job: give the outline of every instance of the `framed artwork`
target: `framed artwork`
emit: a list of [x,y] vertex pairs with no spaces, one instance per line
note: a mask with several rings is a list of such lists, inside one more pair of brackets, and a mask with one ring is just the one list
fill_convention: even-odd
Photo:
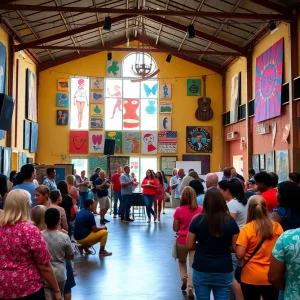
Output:
[[22,165],[25,165],[27,162],[27,153],[26,152],[22,152]]
[[66,176],[66,170],[65,168],[57,167],[55,169],[56,173],[56,177],[55,180],[57,184],[60,181],[65,180]]
[[172,176],[173,172],[173,170],[176,166],[176,162],[178,159],[178,157],[176,156],[161,156],[161,163],[160,167],[163,172],[164,170],[165,175],[170,176]]
[[140,153],[140,132],[136,131],[125,131],[124,134],[123,153],[126,154]]
[[121,77],[121,69],[122,63],[118,62],[120,61],[116,61],[110,60],[112,61],[107,61],[106,73],[106,77]]
[[289,154],[288,150],[279,150],[275,152],[276,154],[276,160],[275,158],[276,164],[276,172],[279,178],[279,183],[284,181],[288,180],[289,170]]
[[187,79],[187,96],[200,96],[201,94],[201,80],[199,79]]
[[18,170],[19,172],[22,166],[23,166],[22,153],[23,152],[18,152]]
[[106,156],[90,156],[88,161],[89,165],[89,175],[91,175],[93,174],[95,169],[99,167],[103,170],[106,171],[107,171],[107,160]]
[[178,143],[177,136],[177,131],[159,131],[158,134],[158,152],[161,153],[177,153],[177,141]]
[[256,67],[255,90],[255,123],[260,122],[272,118],[279,116],[281,113],[281,93],[282,87],[283,65],[283,37],[273,45],[263,53],[256,59]]
[[265,157],[266,164],[266,168],[264,169],[268,172],[275,172],[275,151],[270,151],[266,153],[266,159]]
[[103,129],[103,118],[99,118],[91,117],[90,120],[90,129]]
[[91,77],[90,82],[91,80],[91,90],[103,90],[104,88],[104,78],[96,77]]
[[69,79],[63,78],[65,79],[58,79],[57,86],[57,90],[60,91],[69,91]]
[[30,147],[29,151],[32,153],[36,153],[37,152],[38,142],[38,123],[32,122],[30,124]]
[[69,151],[70,154],[87,154],[88,152],[88,131],[70,131]]
[[231,82],[231,90],[230,109],[230,123],[234,123],[238,122],[238,109],[240,104],[241,98],[241,72],[239,72],[232,77]]
[[144,154],[157,154],[157,152],[158,138],[157,140],[158,135],[157,131],[142,131],[141,134],[142,143],[141,146],[141,153]]
[[158,84],[156,80],[147,80],[142,83],[141,96],[141,98],[156,98],[159,96],[157,95],[158,89]]
[[5,131],[4,130],[0,130],[0,140],[3,139],[5,139]]
[[171,118],[172,120],[171,116],[160,116],[159,119],[159,130],[162,131],[171,131],[172,128],[171,123],[172,125]]
[[1,42],[0,43],[0,75],[1,73],[0,80],[0,93],[6,94],[6,49],[5,45]]
[[99,103],[103,104],[104,102],[104,96],[103,91],[101,92],[102,91],[97,92],[99,91],[95,92],[97,91],[92,91],[90,96],[91,102],[92,103]]
[[265,154],[261,154],[259,155],[260,159],[260,170],[265,170]]
[[90,107],[90,116],[101,117],[103,117],[104,113],[103,104],[91,104]]
[[69,115],[69,110],[57,110],[56,119],[56,125],[68,125]]
[[68,107],[69,105],[69,94],[67,93],[57,93],[56,96],[56,106],[59,107]]
[[110,159],[110,173],[112,176],[115,172],[116,174],[117,167],[122,167],[122,170],[124,166],[127,165],[129,166],[130,161],[130,157],[128,156],[111,156]]
[[25,150],[29,150],[30,146],[30,121],[26,120],[24,120],[24,125],[23,142],[23,149]]
[[259,154],[255,154],[253,155],[252,156],[252,167],[255,171],[255,173],[258,173],[260,170],[260,158]]
[[104,142],[105,144],[104,133],[101,131],[90,131],[89,134],[89,153],[103,153],[104,149]]
[[37,121],[37,80],[36,76],[31,70],[27,68],[26,71],[26,118],[32,121],[35,122]]
[[170,83],[161,83],[160,86],[160,98],[163,99],[171,99],[172,97],[172,87]]
[[120,131],[106,131],[105,135],[105,139],[111,139],[115,140],[115,154],[119,154],[122,153],[122,149],[123,139],[122,132]]
[[160,105],[160,111],[158,112],[163,113],[172,113],[172,102],[160,102],[159,107]]
[[206,175],[206,174],[210,173],[210,155],[191,155],[183,154],[182,156],[182,160],[185,161],[200,161],[201,163],[201,171],[202,175]]
[[211,153],[212,151],[212,127],[205,127],[187,126],[186,129],[186,149],[187,153]]
[[123,129],[126,130],[130,130],[139,129],[140,123],[140,117],[139,113],[140,101],[139,99],[123,99]]
[[8,147],[4,147],[3,150],[3,172],[2,170],[3,175],[7,176],[8,179],[11,171],[12,157],[12,149]]

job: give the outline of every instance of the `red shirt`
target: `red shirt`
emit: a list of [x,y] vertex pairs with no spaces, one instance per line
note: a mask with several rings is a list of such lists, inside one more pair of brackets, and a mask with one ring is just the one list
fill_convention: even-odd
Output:
[[278,207],[279,204],[277,200],[277,190],[273,188],[261,194],[261,196],[265,199],[267,207],[268,212],[272,212],[273,209],[277,207]]
[[121,185],[120,180],[121,174],[116,173],[114,174],[113,175],[111,179],[112,184],[113,182],[113,191],[116,192],[121,192]]
[[[156,195],[156,189],[155,189],[148,187],[143,187],[143,189],[142,193],[146,195]],[[148,180],[151,185],[154,185],[158,187],[158,181],[155,179],[149,179],[145,177],[142,182],[142,185],[148,184]]]

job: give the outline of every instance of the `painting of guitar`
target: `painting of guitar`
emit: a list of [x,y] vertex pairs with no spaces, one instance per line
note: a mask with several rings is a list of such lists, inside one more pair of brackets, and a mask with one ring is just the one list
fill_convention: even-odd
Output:
[[200,121],[208,121],[212,119],[213,117],[213,111],[211,107],[210,108],[211,103],[211,99],[207,97],[206,96],[206,76],[205,74],[202,78],[203,82],[203,97],[202,97],[198,99],[198,107],[195,113],[195,117]]

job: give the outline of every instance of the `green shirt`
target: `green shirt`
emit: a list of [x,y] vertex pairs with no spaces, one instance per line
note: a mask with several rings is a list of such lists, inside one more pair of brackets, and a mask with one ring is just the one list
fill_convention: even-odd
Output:
[[286,284],[284,294],[284,300],[295,300],[300,299],[300,228],[292,230],[289,230],[283,233],[278,239],[272,252],[273,257],[282,262],[286,263]]

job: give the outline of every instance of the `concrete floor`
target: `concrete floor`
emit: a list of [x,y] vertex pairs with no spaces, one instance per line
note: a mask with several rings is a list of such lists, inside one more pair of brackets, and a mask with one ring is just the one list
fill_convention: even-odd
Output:
[[[109,235],[106,249],[114,254],[109,257],[99,258],[98,254],[99,248],[99,244],[95,247],[97,251],[97,255],[87,255],[83,257],[76,254],[74,261],[76,271],[78,275],[75,277],[76,285],[72,290],[72,300],[97,300],[101,299],[125,300],[129,299],[134,300],[167,299],[178,300],[187,299],[187,295],[181,292],[181,283],[177,263],[172,256],[172,247],[174,239],[174,234],[172,227],[174,209],[166,209],[166,214],[162,215],[161,222],[148,224],[143,220],[136,218],[136,222],[122,224],[119,219],[114,219],[108,215],[107,219],[111,221],[107,226],[109,231]],[[99,217],[96,217],[97,226],[99,224]]]

